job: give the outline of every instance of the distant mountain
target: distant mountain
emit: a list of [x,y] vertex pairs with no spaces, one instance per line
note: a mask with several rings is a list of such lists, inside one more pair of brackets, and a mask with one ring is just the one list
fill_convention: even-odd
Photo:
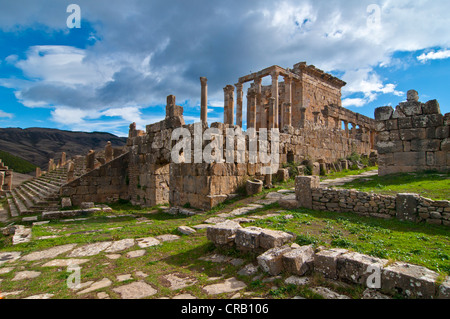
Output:
[[88,132],[75,132],[44,128],[29,128],[25,129],[17,128],[0,128],[0,150],[4,151],[24,159],[46,170],[50,158],[58,159],[62,152],[66,152],[67,158],[77,155],[85,155],[90,149],[99,150],[103,150],[107,142],[110,141],[113,147],[120,147],[125,145],[127,139],[123,137],[118,137],[110,133],[98,132],[86,133]]

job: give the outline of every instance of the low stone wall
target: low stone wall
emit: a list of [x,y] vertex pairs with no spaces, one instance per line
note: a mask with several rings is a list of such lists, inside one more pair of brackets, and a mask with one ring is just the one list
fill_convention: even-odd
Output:
[[83,202],[94,202],[98,203],[107,202],[113,202],[122,199],[129,199],[128,190],[128,176],[127,169],[129,162],[129,154],[126,153],[98,168],[93,170],[77,179],[62,186],[60,195],[63,197],[70,197],[73,205],[79,205]]
[[416,194],[398,194],[395,196],[383,195],[352,190],[323,188],[320,187],[320,179],[316,176],[298,176],[296,179],[296,197],[299,202],[299,206],[310,209],[337,212],[353,212],[361,215],[387,219],[394,218],[416,222],[425,222],[433,224],[450,226],[450,202],[445,200],[441,201],[436,201],[422,197]]

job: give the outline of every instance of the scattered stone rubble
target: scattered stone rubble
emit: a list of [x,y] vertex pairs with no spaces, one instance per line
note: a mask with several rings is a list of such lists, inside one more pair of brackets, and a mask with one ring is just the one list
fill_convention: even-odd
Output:
[[[390,264],[388,260],[377,258],[340,248],[327,249],[320,247],[314,250],[312,245],[304,246],[299,246],[295,244],[290,245],[295,239],[295,235],[284,232],[264,229],[256,227],[250,227],[244,228],[232,221],[207,227],[207,238],[218,246],[233,246],[242,251],[253,251],[260,254],[257,258],[258,265],[265,272],[272,276],[278,275],[282,272],[296,276],[302,276],[316,272],[322,273],[325,278],[366,286],[370,288],[374,288],[376,293],[383,293],[391,295],[401,294],[408,298],[423,298],[428,299],[437,298],[450,299],[449,277],[442,283],[438,283],[439,274],[424,267],[398,262]],[[324,288],[318,287],[316,292],[329,298],[349,298],[344,296],[328,296],[331,292]],[[247,266],[242,270],[241,275],[252,270]]]

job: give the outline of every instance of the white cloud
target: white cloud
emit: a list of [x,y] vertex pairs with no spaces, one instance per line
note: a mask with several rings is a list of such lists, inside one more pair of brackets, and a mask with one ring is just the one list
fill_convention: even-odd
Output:
[[427,62],[429,60],[437,60],[450,58],[450,50],[446,49],[445,50],[435,51],[424,53],[417,57],[418,60],[423,63]]
[[0,111],[0,118],[10,118],[10,119],[14,117],[14,114],[8,113],[1,110]]

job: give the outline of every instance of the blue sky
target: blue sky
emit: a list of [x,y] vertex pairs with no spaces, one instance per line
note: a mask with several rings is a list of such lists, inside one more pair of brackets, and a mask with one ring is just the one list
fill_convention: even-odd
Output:
[[[303,60],[342,79],[348,83],[343,89],[343,105],[351,110],[372,117],[376,106],[395,105],[405,100],[408,89],[416,89],[423,103],[433,98],[439,101],[442,113],[450,112],[449,76],[450,72],[450,22],[445,13],[450,11],[450,2],[433,0],[335,1],[266,0],[188,1],[131,0],[127,1],[49,0],[0,0],[0,127],[44,127],[84,131],[104,131],[123,136],[127,135],[129,123],[136,122],[139,128],[164,118],[166,95],[177,95],[177,104],[184,106],[186,123],[199,121],[200,76],[208,76],[209,104],[209,122],[223,121],[223,86],[236,83],[239,77],[272,65],[290,67]],[[81,29],[70,29],[67,25],[67,5],[77,3],[81,9]]]

